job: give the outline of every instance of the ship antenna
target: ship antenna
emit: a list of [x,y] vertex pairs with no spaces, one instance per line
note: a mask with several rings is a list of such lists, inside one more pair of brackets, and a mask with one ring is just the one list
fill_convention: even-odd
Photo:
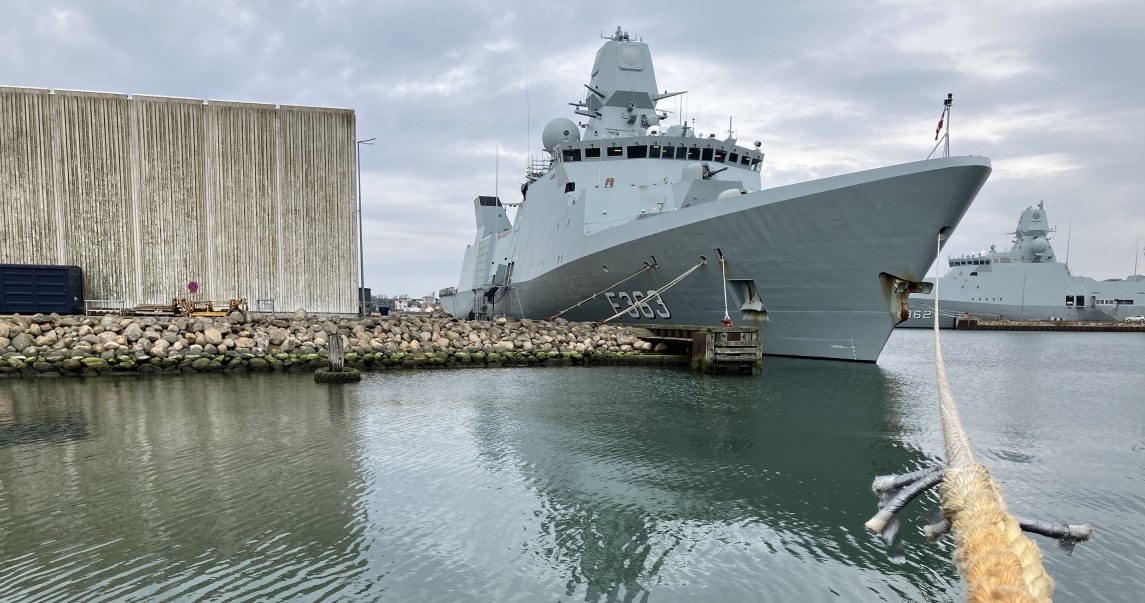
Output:
[[[1138,275],[1138,259],[1139,255],[1137,252],[1140,248],[1140,236],[1138,236],[1136,240],[1135,251],[1134,276]],[[1144,249],[1140,251],[1145,251]]]
[[499,198],[499,146],[497,144],[495,154],[496,155],[495,162],[495,196]]
[[529,91],[529,82],[528,65],[526,62],[525,73],[526,109],[527,132],[526,149],[527,151],[532,141],[531,136],[531,105]]
[[1069,272],[1069,266],[1068,264],[1070,245],[1072,230],[1072,220],[1069,220],[1067,228],[1067,251],[1065,261],[1067,273]]

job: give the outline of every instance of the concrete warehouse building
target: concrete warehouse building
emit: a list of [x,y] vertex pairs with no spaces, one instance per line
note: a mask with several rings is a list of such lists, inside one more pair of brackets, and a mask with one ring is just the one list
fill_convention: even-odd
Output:
[[253,310],[292,311],[300,306],[312,312],[356,313],[359,281],[355,179],[355,116],[353,110],[58,90],[0,87],[0,263],[78,265],[84,270],[85,298],[125,305],[164,304],[178,297],[205,300],[247,299]]

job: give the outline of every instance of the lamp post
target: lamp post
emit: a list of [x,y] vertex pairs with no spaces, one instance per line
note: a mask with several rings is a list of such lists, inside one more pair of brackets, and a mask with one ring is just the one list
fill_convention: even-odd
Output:
[[366,307],[364,281],[364,242],[362,226],[363,221],[361,189],[361,145],[365,144],[369,145],[373,145],[375,138],[356,141],[356,159],[358,210],[359,258],[360,275],[359,290],[359,306],[358,317],[364,316]]

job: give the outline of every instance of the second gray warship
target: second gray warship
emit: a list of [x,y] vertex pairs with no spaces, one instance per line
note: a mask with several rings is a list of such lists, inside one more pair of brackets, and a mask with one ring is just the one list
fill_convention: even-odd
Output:
[[[474,199],[478,233],[466,250],[459,285],[442,291],[442,305],[455,316],[479,318],[502,316],[540,319],[558,316],[575,321],[613,320],[630,325],[720,325],[724,320],[761,329],[765,354],[872,362],[877,359],[895,325],[906,318],[909,293],[926,289],[925,272],[936,258],[935,237],[953,232],[991,172],[991,161],[982,157],[946,157],[891,166],[772,188],[762,188],[760,174],[764,157],[759,141],[752,147],[738,145],[730,130],[726,138],[699,137],[686,122],[666,126],[667,114],[657,109],[657,102],[679,94],[658,90],[649,47],[618,28],[597,52],[584,100],[573,104],[583,125],[566,118],[553,119],[541,133],[547,160],[528,168],[519,203],[504,203],[494,195]],[[506,207],[519,206],[511,223]]]
[[[1010,251],[999,251],[992,245],[989,251],[948,258],[949,270],[937,283],[940,328],[951,328],[958,316],[988,320],[1004,319],[1025,321],[1038,320],[1117,321],[1145,314],[1145,276],[1135,274],[1122,279],[1097,280],[1072,274],[1066,263],[1059,262],[1052,245],[1052,233],[1043,201],[1035,207],[1027,207],[1019,217]],[[933,328],[934,296],[932,292],[913,296],[909,299],[910,319],[898,326],[906,328]]]

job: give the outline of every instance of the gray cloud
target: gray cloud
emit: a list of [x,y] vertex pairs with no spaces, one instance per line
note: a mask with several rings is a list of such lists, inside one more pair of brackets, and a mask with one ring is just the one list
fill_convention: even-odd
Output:
[[1136,62],[1145,54],[1145,5],[1135,0],[1043,3],[1036,7],[981,1],[950,3],[913,1],[698,4],[671,0],[631,8],[613,3],[463,2],[58,2],[9,1],[0,30],[0,84],[350,107],[357,111],[359,138],[379,138],[362,153],[367,285],[381,292],[425,294],[456,283],[463,250],[473,237],[472,197],[492,193],[498,179],[501,197],[514,200],[526,157],[540,152],[539,131],[550,118],[570,115],[567,103],[581,97],[600,35],[620,26],[651,44],[661,89],[689,90],[686,106],[701,132],[723,132],[732,114],[741,140],[763,140],[768,154],[765,183],[776,185],[923,158],[929,152],[943,96],[954,92],[953,152],[992,157],[996,170],[946,249],[951,255],[1005,244],[1020,210],[1043,199],[1059,230],[1059,256],[1069,229],[1073,271],[1103,279],[1132,271],[1134,239],[1145,234],[1141,179],[1145,81]]

